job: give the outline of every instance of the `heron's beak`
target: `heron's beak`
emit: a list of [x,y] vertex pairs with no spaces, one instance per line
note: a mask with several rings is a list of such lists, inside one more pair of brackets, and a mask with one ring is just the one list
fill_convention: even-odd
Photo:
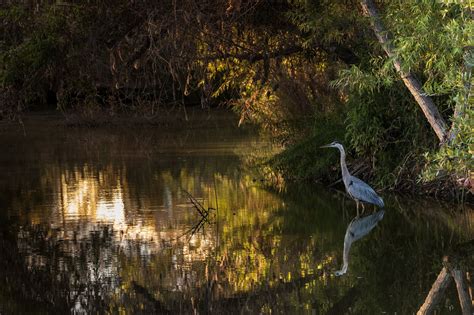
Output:
[[328,148],[332,147],[331,144],[327,144],[327,145],[320,146],[320,148]]

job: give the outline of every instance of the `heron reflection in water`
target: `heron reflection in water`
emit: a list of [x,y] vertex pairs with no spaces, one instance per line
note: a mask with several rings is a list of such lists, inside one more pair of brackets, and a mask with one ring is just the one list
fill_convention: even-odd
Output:
[[364,203],[368,203],[376,205],[380,208],[384,208],[384,204],[383,200],[368,184],[356,177],[351,175],[348,170],[345,159],[346,155],[344,148],[341,144],[335,141],[327,145],[321,146],[321,148],[337,148],[340,152],[340,160],[342,176],[346,191],[352,199],[356,200],[357,210],[357,215],[359,215],[359,203],[361,203],[364,211]]
[[343,259],[343,265],[341,270],[335,272],[335,276],[340,276],[346,273],[348,269],[349,257],[349,253],[352,243],[353,243],[369,233],[383,218],[385,210],[380,210],[371,215],[363,217],[355,217],[349,224],[346,231],[344,240]]

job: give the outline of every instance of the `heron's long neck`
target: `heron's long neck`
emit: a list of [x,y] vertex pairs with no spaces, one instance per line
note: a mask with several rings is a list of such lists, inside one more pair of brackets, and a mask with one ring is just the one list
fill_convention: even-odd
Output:
[[344,240],[343,259],[343,265],[341,269],[337,273],[337,275],[342,275],[346,273],[348,269],[349,259],[349,254],[351,246],[354,240],[351,234],[350,227],[351,226],[349,226],[346,232],[345,238]]
[[345,152],[343,148],[339,148],[340,152],[340,160],[342,175],[344,183],[348,177],[349,179],[350,174],[347,168],[346,161],[345,162],[346,156]]
[[349,261],[349,254],[351,246],[352,243],[347,243],[349,244],[345,244],[343,252],[343,265],[341,271],[345,272],[343,273],[347,272]]

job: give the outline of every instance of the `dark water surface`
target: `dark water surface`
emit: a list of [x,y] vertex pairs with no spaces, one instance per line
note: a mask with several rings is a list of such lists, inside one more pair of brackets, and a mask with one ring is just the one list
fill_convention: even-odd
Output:
[[[173,127],[135,127],[67,128],[36,118],[34,123],[25,122],[26,137],[21,127],[3,126],[0,131],[0,314],[56,313],[61,314],[151,314],[235,313],[256,314],[414,314],[421,305],[442,266],[442,257],[456,244],[474,238],[474,213],[471,208],[439,203],[433,200],[383,194],[387,206],[383,213],[376,213],[364,221],[353,220],[356,205],[338,191],[312,186],[293,187],[280,194],[263,190],[243,165],[254,152],[266,150],[267,144],[250,131],[235,128],[236,121],[220,116],[217,120],[201,119],[194,123],[181,123]],[[460,312],[456,292],[452,285],[440,304],[439,313],[456,314]],[[204,222],[186,192],[190,193],[210,213]],[[346,272],[338,277],[335,272],[341,270],[344,260],[348,263]],[[354,241],[355,233],[362,239]]]

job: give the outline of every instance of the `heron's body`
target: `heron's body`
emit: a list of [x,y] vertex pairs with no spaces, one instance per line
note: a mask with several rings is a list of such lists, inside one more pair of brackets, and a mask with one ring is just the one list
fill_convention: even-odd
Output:
[[384,205],[383,200],[368,184],[356,177],[351,175],[348,170],[345,160],[346,156],[344,148],[340,143],[334,142],[330,144],[322,147],[331,147],[338,148],[340,152],[340,161],[341,167],[342,177],[346,190],[350,197],[356,201],[358,207],[360,202],[368,203],[373,204],[383,209]]
[[343,259],[343,264],[342,269],[335,273],[338,277],[346,273],[348,269],[349,259],[349,253],[352,243],[353,243],[369,233],[378,223],[379,221],[383,219],[384,214],[384,210],[381,210],[373,214],[362,218],[357,217],[352,220],[348,226],[346,232],[344,240]]

